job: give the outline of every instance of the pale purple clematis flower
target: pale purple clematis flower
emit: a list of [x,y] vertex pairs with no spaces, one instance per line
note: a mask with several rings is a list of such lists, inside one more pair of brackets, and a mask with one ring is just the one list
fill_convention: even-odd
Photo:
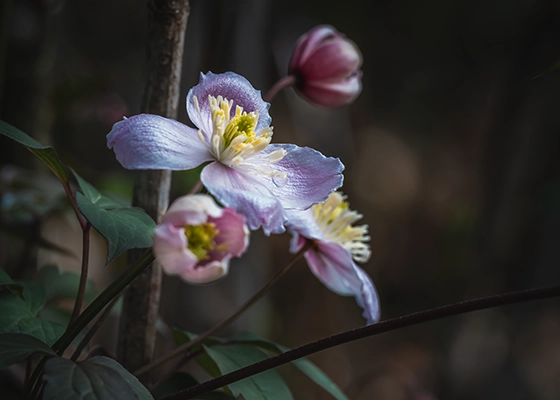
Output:
[[244,218],[231,209],[218,207],[210,196],[201,194],[183,196],[174,201],[163,218],[162,223],[156,227],[154,234],[153,252],[165,272],[170,275],[177,275],[189,283],[200,284],[211,282],[224,276],[228,273],[229,262],[232,257],[240,257],[247,248],[249,231],[244,222]]
[[143,114],[131,117],[115,124],[107,137],[109,148],[113,148],[119,162],[127,169],[155,169],[188,170],[208,161],[215,161],[204,167],[201,176],[201,181],[210,193],[222,204],[232,208],[244,216],[250,229],[256,229],[262,226],[265,234],[284,232],[285,209],[306,209],[314,204],[325,200],[333,190],[341,186],[343,165],[338,159],[327,157],[312,149],[288,144],[269,144],[272,136],[271,118],[268,111],[270,105],[262,100],[260,92],[254,89],[246,79],[232,72],[222,74],[201,74],[200,82],[189,91],[187,98],[187,112],[192,122],[198,129],[191,128],[176,121],[153,115]]
[[354,296],[359,306],[363,308],[363,315],[368,324],[379,322],[380,314],[378,295],[371,279],[364,270],[357,266],[354,261],[365,262],[369,259],[371,252],[368,244],[367,225],[352,227],[353,223],[362,218],[362,215],[350,210],[344,196],[335,191],[324,203],[313,205],[310,210],[300,211],[289,211],[287,226],[293,235],[290,251],[294,253],[298,251],[307,243],[312,242],[312,246],[305,252],[305,258],[311,270],[329,289],[341,295]]
[[331,108],[341,107],[354,101],[360,93],[362,88],[360,67],[362,63],[362,56],[358,46],[330,25],[319,25],[300,37],[291,59],[289,69],[289,75],[293,75],[296,79],[294,86],[298,93],[311,102],[322,107]]

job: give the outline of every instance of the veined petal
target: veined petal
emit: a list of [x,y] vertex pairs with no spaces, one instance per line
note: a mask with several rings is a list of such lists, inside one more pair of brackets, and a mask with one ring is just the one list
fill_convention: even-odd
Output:
[[150,114],[140,114],[115,123],[111,131],[107,136],[108,147],[114,150],[117,159],[126,169],[153,169],[186,170],[194,168],[206,161],[213,159],[212,155],[198,137],[197,131],[174,120]]
[[366,273],[354,263],[349,252],[339,245],[334,243],[315,241],[317,248],[312,248],[305,253],[305,257],[310,268],[315,275],[331,290],[341,295],[350,295],[354,296],[359,306],[363,308],[363,315],[369,325],[378,321],[380,316],[378,295],[372,281]]
[[297,252],[303,245],[298,239],[299,235],[309,239],[326,241],[325,235],[317,223],[312,210],[311,209],[303,210],[295,210],[291,209],[289,210],[285,210],[287,220],[285,224],[287,229],[293,234],[292,242],[290,250],[293,253]]
[[285,231],[284,224],[285,217],[282,205],[256,177],[225,166],[217,162],[214,162],[205,167],[201,174],[201,181],[210,193],[222,204],[233,209],[245,217],[247,225],[251,230],[255,230],[262,226],[265,235],[272,233],[281,233]]
[[[271,118],[268,112],[270,104],[262,100],[261,92],[255,89],[247,79],[233,72],[228,72],[221,74],[214,74],[209,71],[206,75],[201,72],[199,83],[189,90],[186,102],[188,115],[193,124],[203,131],[207,138],[210,136],[213,130],[212,117],[210,106],[208,102],[208,96],[210,95],[216,98],[219,96],[233,102],[230,113],[230,118],[235,115],[236,106],[242,107],[244,111],[248,113],[256,111],[260,115],[254,131],[256,131],[270,126]],[[193,97],[196,96],[196,103]]]
[[305,210],[314,204],[325,201],[333,191],[342,186],[344,166],[338,158],[327,157],[314,149],[288,144],[270,144],[265,150],[248,160],[246,164],[255,164],[255,166],[270,153],[283,149],[287,154],[279,161],[270,166],[281,173],[285,173],[286,178],[280,182],[276,182],[271,178],[256,175],[254,179],[259,180],[262,186],[265,186],[272,195],[279,200],[284,208],[291,209]]

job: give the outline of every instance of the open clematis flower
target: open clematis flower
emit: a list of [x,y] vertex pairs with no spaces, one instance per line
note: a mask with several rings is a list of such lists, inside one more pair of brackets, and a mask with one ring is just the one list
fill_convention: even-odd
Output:
[[310,241],[314,244],[304,255],[311,270],[329,289],[341,295],[354,296],[358,304],[363,310],[363,315],[369,325],[378,321],[380,317],[379,301],[376,289],[371,279],[363,269],[357,266],[354,261],[365,262],[369,259],[371,252],[368,244],[367,225],[355,226],[351,225],[363,217],[357,212],[350,210],[344,196],[335,191],[324,203],[313,205],[310,210],[300,211],[289,211],[287,227],[293,234],[290,251],[294,254]]
[[153,252],[165,272],[170,275],[178,275],[184,280],[191,283],[200,284],[211,282],[224,276],[228,273],[229,262],[232,257],[240,257],[245,251],[248,245],[248,236],[249,232],[244,222],[244,218],[231,209],[218,207],[210,196],[201,194],[180,197],[172,203],[164,217],[161,224],[157,226],[154,232]]
[[109,148],[113,148],[119,162],[127,169],[154,169],[187,170],[209,161],[214,161],[203,168],[201,180],[205,187],[220,203],[235,210],[244,216],[250,229],[257,229],[262,226],[265,234],[284,232],[285,209],[306,209],[316,203],[324,201],[332,191],[341,186],[343,165],[338,159],[327,157],[315,150],[288,144],[270,144],[272,136],[271,118],[268,111],[270,105],[262,100],[260,93],[244,78],[232,72],[221,74],[201,74],[200,82],[189,91],[187,98],[187,112],[192,122],[198,129],[191,128],[176,121],[149,114],[141,114],[116,123],[107,137]]

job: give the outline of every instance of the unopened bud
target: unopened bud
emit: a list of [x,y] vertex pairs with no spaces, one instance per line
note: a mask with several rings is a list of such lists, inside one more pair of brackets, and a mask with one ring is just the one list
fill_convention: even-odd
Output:
[[294,86],[296,90],[300,95],[316,105],[328,108],[334,108],[349,104],[356,99],[361,91],[361,73],[359,69],[362,63],[362,55],[355,43],[347,38],[331,26],[327,25],[321,25],[314,28],[300,38],[297,44],[290,63],[289,72],[296,80]]

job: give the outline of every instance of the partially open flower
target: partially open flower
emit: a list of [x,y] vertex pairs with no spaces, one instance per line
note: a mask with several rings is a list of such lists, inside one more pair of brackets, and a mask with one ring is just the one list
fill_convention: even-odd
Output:
[[348,204],[340,193],[335,192],[323,203],[314,205],[309,210],[301,211],[290,211],[287,226],[294,236],[291,243],[291,252],[296,253],[307,243],[311,242],[312,246],[305,253],[305,258],[312,272],[331,290],[338,294],[348,296],[354,296],[358,304],[363,310],[363,315],[368,324],[377,322],[380,317],[379,301],[376,289],[371,279],[364,270],[356,265],[355,261],[364,262],[369,259],[371,252],[368,244],[367,225],[351,226],[363,216],[349,209]]
[[289,74],[295,77],[296,81],[294,85],[297,92],[312,103],[328,108],[336,108],[353,102],[361,92],[361,73],[359,69],[362,63],[362,54],[354,42],[348,39],[334,28],[328,25],[321,25],[314,28],[300,38],[290,61]]
[[218,207],[213,199],[207,195],[199,194],[183,196],[174,201],[165,215],[161,224],[155,229],[153,249],[156,257],[165,272],[170,275],[178,275],[184,280],[191,283],[200,284],[211,282],[227,275],[230,260],[233,256],[240,257],[247,248],[249,231],[245,224],[244,218],[231,209]]

